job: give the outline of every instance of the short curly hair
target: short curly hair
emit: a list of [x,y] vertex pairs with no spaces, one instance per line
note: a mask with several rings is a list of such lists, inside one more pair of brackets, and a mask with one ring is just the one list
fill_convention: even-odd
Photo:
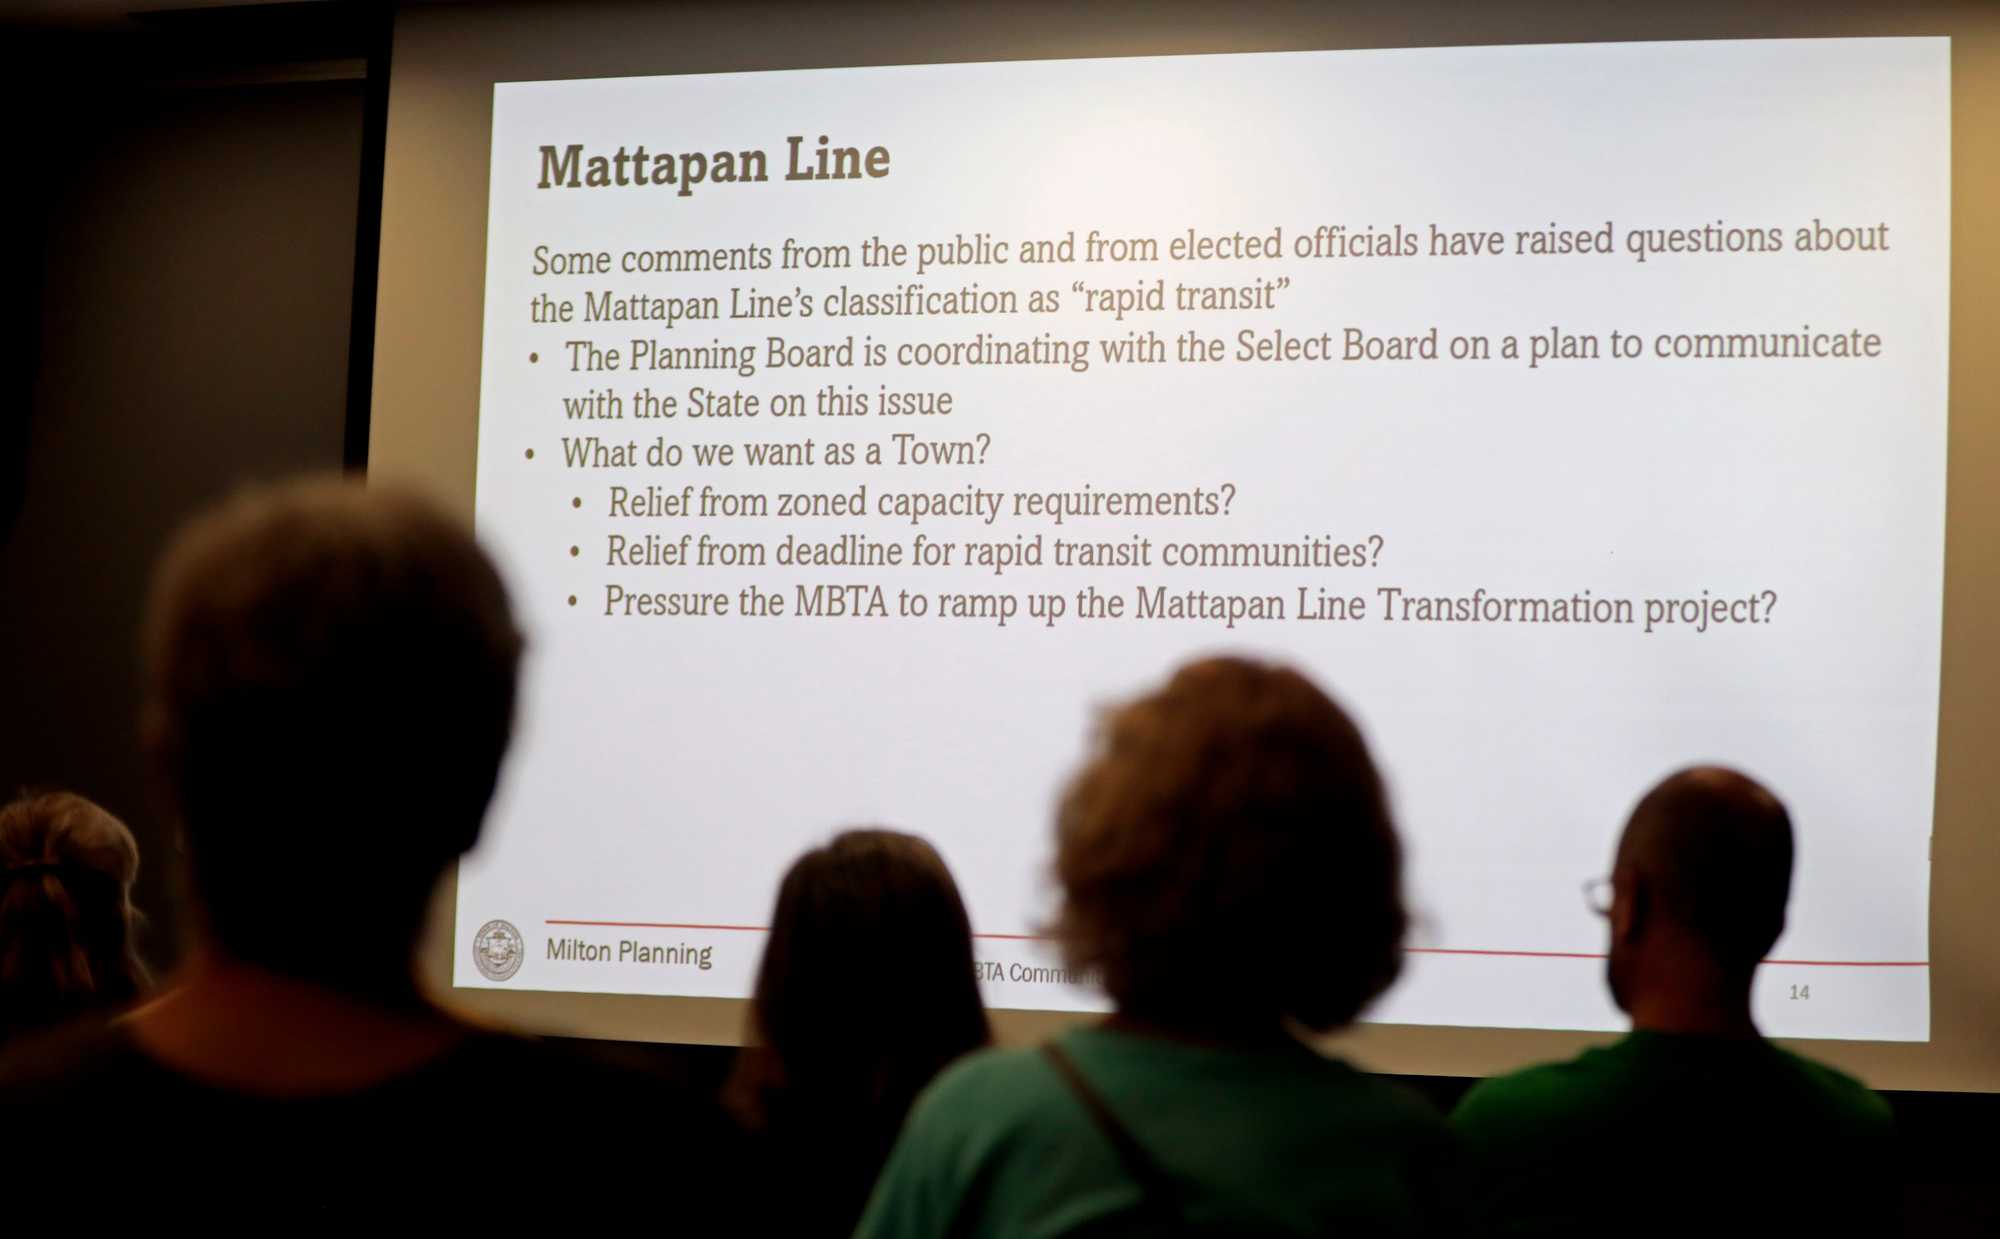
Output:
[[1218,657],[1182,666],[1161,689],[1109,711],[1100,723],[1093,751],[1060,797],[1055,872],[1064,899],[1054,927],[1071,967],[1095,973],[1124,1014],[1171,1027],[1264,1026],[1289,1020],[1316,1032],[1350,1023],[1398,975],[1407,920],[1401,897],[1401,851],[1379,775],[1355,723],[1306,677],[1286,667]]

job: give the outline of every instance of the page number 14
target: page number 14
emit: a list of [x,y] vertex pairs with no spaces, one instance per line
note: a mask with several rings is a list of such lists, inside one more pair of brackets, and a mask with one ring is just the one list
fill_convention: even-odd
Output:
[[1789,987],[1789,998],[1794,1001],[1807,1000],[1811,998],[1810,984],[1794,984]]

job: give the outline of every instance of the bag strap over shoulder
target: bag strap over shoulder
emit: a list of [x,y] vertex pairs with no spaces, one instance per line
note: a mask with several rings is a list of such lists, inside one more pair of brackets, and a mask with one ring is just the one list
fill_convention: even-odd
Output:
[[1093,1120],[1095,1124],[1112,1146],[1125,1170],[1141,1186],[1147,1210],[1178,1221],[1182,1216],[1178,1189],[1172,1178],[1142,1147],[1110,1108],[1101,1095],[1084,1077],[1072,1058],[1055,1042],[1047,1042],[1041,1048],[1041,1053]]

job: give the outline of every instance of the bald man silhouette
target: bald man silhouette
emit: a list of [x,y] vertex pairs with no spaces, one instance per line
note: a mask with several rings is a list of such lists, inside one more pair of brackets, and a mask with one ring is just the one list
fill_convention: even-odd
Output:
[[1617,1043],[1571,1060],[1489,1080],[1470,1091],[1452,1117],[1477,1169],[1476,1209],[1493,1235],[1688,1234],[1704,1228],[1722,1233],[1877,1235],[1893,1231],[1901,1192],[1887,1104],[1856,1080],[1765,1041],[1754,1022],[1751,998],[1754,973],[1784,928],[1795,846],[1789,814],[1773,793],[1742,773],[1716,766],[1680,770],[1653,788],[1633,810],[1616,850],[1609,908],[1608,980],[1615,1002],[1631,1017],[1633,1031]]

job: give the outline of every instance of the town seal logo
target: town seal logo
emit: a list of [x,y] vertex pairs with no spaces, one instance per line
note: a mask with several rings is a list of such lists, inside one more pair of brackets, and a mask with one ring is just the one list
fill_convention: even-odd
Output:
[[472,942],[472,956],[478,970],[488,981],[501,982],[509,980],[518,972],[525,955],[524,941],[517,928],[506,920],[491,920],[480,927]]

